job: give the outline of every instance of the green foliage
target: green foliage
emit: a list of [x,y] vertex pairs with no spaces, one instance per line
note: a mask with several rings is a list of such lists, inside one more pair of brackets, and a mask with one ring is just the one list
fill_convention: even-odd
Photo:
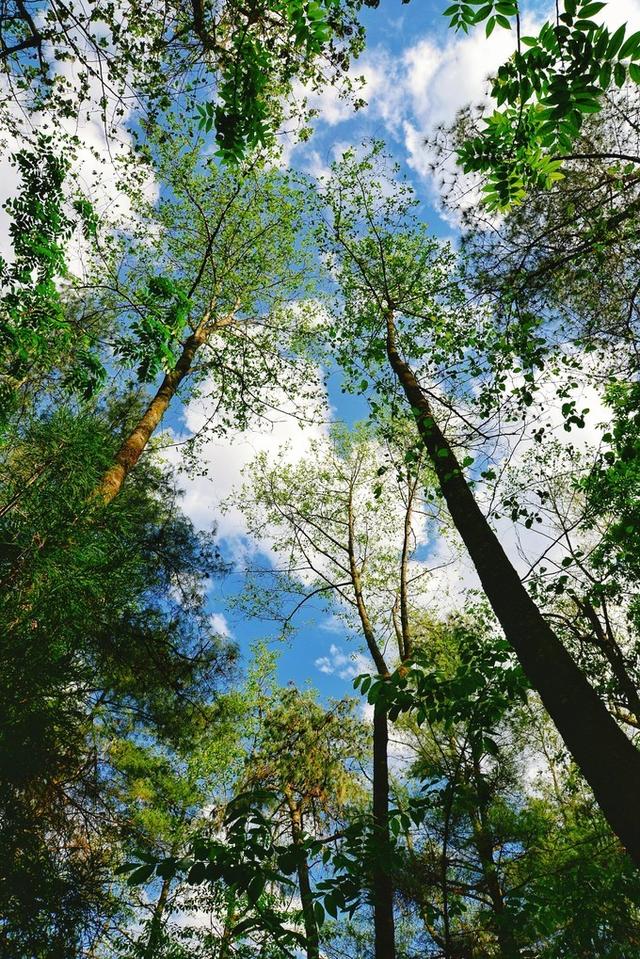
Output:
[[134,195],[134,214],[103,234],[90,260],[90,283],[96,290],[94,308],[114,332],[110,339],[119,366],[135,367],[139,378],[147,383],[176,368],[176,361],[190,336],[197,336],[200,346],[189,375],[189,386],[193,392],[204,389],[216,406],[207,428],[222,433],[231,428],[245,428],[250,421],[283,403],[283,395],[314,397],[313,374],[301,353],[305,328],[312,320],[313,308],[303,302],[314,290],[313,250],[304,228],[305,194],[296,176],[281,171],[255,157],[241,169],[229,170],[212,157],[202,155],[202,138],[174,131],[157,139],[150,135],[146,145],[166,188],[158,202]]
[[418,727],[426,723],[441,725],[446,731],[461,723],[465,724],[470,745],[479,754],[496,752],[489,732],[497,726],[513,703],[524,697],[528,687],[520,667],[507,642],[499,636],[486,632],[479,621],[450,623],[451,640],[456,652],[457,662],[434,663],[432,650],[418,647],[411,661],[404,662],[388,677],[358,676],[354,681],[354,687],[367,696],[368,703],[383,705],[392,721],[408,711],[413,714]]
[[89,397],[104,380],[104,368],[91,347],[91,341],[76,324],[61,295],[60,285],[68,278],[66,247],[75,225],[65,211],[64,184],[71,160],[54,146],[52,138],[41,134],[32,147],[26,146],[15,154],[13,159],[21,180],[21,193],[5,202],[4,208],[11,218],[9,229],[13,250],[11,261],[0,260],[0,421],[4,422],[8,414],[17,405],[21,388],[27,378],[35,382],[40,374],[49,374],[59,363],[68,368],[64,375],[66,384],[76,392]]
[[63,410],[25,424],[6,447],[2,467],[3,504],[0,525],[0,574],[3,590],[0,605],[0,659],[5,680],[0,741],[0,842],[4,874],[2,912],[8,924],[2,950],[7,956],[50,955],[53,949],[70,950],[86,925],[111,908],[105,869],[116,816],[103,815],[112,805],[113,768],[108,753],[108,742],[141,727],[174,743],[185,735],[185,723],[197,723],[199,704],[208,702],[234,655],[214,633],[206,615],[204,589],[208,576],[221,570],[212,539],[198,535],[178,509],[168,476],[149,464],[108,514],[88,497],[114,450],[113,421],[98,412],[77,416]]
[[139,292],[139,303],[126,335],[116,337],[116,350],[125,365],[137,365],[137,377],[142,382],[153,382],[161,371],[169,371],[176,364],[178,345],[187,324],[192,304],[180,284],[164,276],[151,276],[146,287]]
[[558,10],[555,22],[546,22],[536,37],[520,37],[520,9],[517,3],[486,3],[475,0],[470,4],[452,4],[445,13],[451,16],[451,26],[466,31],[475,24],[485,22],[487,35],[498,25],[508,29],[517,24],[517,48],[511,59],[500,67],[492,83],[491,93],[499,109],[490,116],[480,134],[467,140],[459,150],[459,159],[465,172],[478,172],[486,175],[485,202],[489,209],[504,210],[520,202],[531,188],[548,187],[563,176],[562,167],[565,155],[570,154],[586,117],[601,110],[606,94],[623,86],[626,81],[640,82],[640,32],[627,35],[626,23],[613,31],[591,19],[607,5],[600,2],[565,0]]
[[593,564],[605,566],[611,579],[609,589],[618,590],[622,587],[637,589],[640,578],[640,424],[639,410],[640,387],[637,382],[627,383],[612,383],[607,392],[607,399],[612,412],[611,428],[603,436],[604,448],[594,468],[581,484],[587,497],[591,526],[604,515],[610,518],[610,523],[593,556]]
[[[271,144],[283,115],[282,101],[291,93],[294,78],[313,87],[332,77],[348,87],[349,58],[362,50],[363,31],[356,17],[363,0],[275,0],[246,3],[230,0],[220,3],[192,0],[187,5],[167,0],[153,11],[137,0],[116,5],[100,1],[85,11],[73,10],[57,0],[48,0],[40,9],[37,22],[19,0],[12,0],[1,23],[2,69],[10,83],[14,100],[26,111],[43,111],[54,117],[75,117],[98,107],[107,133],[127,114],[126,102],[133,92],[145,116],[153,120],[196,89],[200,122],[205,131],[215,126],[219,157],[232,164],[253,150]],[[7,118],[14,128],[19,124],[8,109]],[[73,62],[72,74],[63,68]]]

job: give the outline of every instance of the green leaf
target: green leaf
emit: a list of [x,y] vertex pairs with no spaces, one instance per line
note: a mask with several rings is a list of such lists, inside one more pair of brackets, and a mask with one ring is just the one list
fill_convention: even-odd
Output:
[[137,885],[146,882],[154,872],[156,868],[154,864],[144,864],[137,869],[128,877],[127,882],[128,885]]

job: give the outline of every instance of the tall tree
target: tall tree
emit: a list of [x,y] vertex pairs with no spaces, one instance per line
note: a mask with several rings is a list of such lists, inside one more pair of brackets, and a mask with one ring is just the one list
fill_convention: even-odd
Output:
[[[399,445],[383,447],[363,431],[353,436],[337,428],[330,443],[314,445],[309,459],[293,465],[270,466],[263,455],[250,466],[250,485],[236,497],[236,504],[244,510],[252,535],[275,535],[276,548],[284,560],[278,590],[293,597],[293,606],[283,613],[288,622],[305,602],[319,595],[335,600],[335,609],[363,639],[377,674],[387,677],[396,659],[407,660],[412,650],[410,607],[426,570],[412,568],[411,561],[421,523],[421,485],[425,480],[419,456],[404,461]],[[375,703],[373,719],[373,901],[375,932],[375,956],[380,959],[395,955],[395,943],[389,819],[388,717],[383,703]],[[278,595],[270,584],[264,594],[268,607]]]
[[169,0],[152,12],[137,0],[129,0],[116,6],[100,2],[89,11],[78,4],[49,0],[37,10],[29,1],[11,0],[3,11],[0,27],[0,66],[7,81],[1,104],[4,118],[13,130],[21,130],[21,114],[48,114],[58,121],[85,115],[90,123],[97,109],[107,135],[112,137],[133,103],[147,121],[172,108],[176,102],[196,112],[191,94],[197,90],[198,106],[204,128],[215,127],[219,152],[226,160],[237,161],[245,152],[271,143],[283,115],[283,98],[290,93],[295,80],[315,86],[331,79],[349,86],[348,72],[350,56],[361,51],[364,33],[356,17],[363,0],[318,0],[311,3],[255,2],[249,6],[236,0],[215,3],[195,0],[186,6]]
[[[331,330],[332,342],[351,387],[357,391],[364,370],[375,386],[377,403],[384,402],[391,381],[397,383],[415,419],[416,425],[453,521],[473,561],[484,590],[533,687],[538,691],[563,739],[592,789],[606,818],[636,862],[640,862],[640,833],[632,799],[640,792],[640,756],[559,639],[527,591],[479,505],[468,479],[450,441],[439,424],[438,408],[442,397],[445,409],[455,412],[463,405],[462,375],[480,374],[478,317],[463,308],[462,290],[457,293],[450,254],[428,236],[412,215],[412,198],[406,186],[384,191],[374,155],[359,161],[347,155],[325,193],[331,217],[324,241],[334,257],[333,266],[340,276],[344,305]],[[466,367],[466,350],[474,350]]]
[[226,172],[211,158],[201,159],[201,139],[175,135],[156,144],[156,161],[165,194],[157,204],[140,199],[135,221],[127,221],[125,238],[100,245],[89,282],[99,309],[112,317],[113,345],[121,363],[136,367],[140,379],[152,386],[152,395],[143,413],[121,445],[95,492],[107,503],[117,495],[179,391],[187,384],[210,397],[212,406],[208,419],[213,432],[244,425],[290,395],[311,394],[313,377],[302,360],[296,361],[296,341],[305,324],[304,308],[296,307],[297,298],[313,289],[309,245],[302,232],[304,197],[294,178],[256,160],[237,173]]
[[169,475],[150,463],[109,516],[86,499],[113,451],[114,437],[108,415],[96,411],[79,416],[63,410],[28,422],[6,448],[2,469],[3,505],[0,564],[3,587],[0,603],[2,669],[4,678],[0,746],[3,867],[2,943],[4,955],[69,955],[95,914],[108,907],[105,854],[112,839],[108,737],[137,722],[167,738],[178,736],[184,722],[197,719],[198,703],[209,702],[235,655],[213,630],[206,614],[204,588],[208,577],[222,568],[211,537],[199,536],[179,510]]
[[362,798],[363,786],[356,772],[364,757],[366,743],[361,725],[353,715],[354,702],[342,701],[323,709],[310,693],[301,693],[293,687],[272,695],[265,704],[257,740],[247,755],[246,784],[271,790],[280,806],[271,813],[284,819],[294,853],[308,959],[320,959],[321,951],[320,931],[316,914],[310,857],[304,841],[306,832],[314,835],[324,843],[332,842],[332,833],[341,831],[349,805]]

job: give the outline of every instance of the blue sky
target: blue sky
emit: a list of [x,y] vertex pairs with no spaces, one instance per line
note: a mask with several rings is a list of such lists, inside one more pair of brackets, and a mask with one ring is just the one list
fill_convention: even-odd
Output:
[[[365,75],[368,82],[362,93],[369,105],[356,113],[331,90],[324,90],[312,103],[319,111],[311,140],[299,145],[285,135],[283,146],[286,159],[294,168],[320,175],[344,148],[370,137],[381,138],[410,179],[421,202],[420,214],[436,234],[455,239],[455,224],[440,214],[437,189],[428,169],[430,157],[423,140],[436,123],[453,118],[457,110],[475,90],[478,100],[483,93],[483,76],[508,53],[510,41],[506,36],[489,43],[483,37],[457,38],[448,31],[441,0],[404,5],[398,0],[382,0],[379,8],[363,13],[368,33],[367,49],[351,72]],[[344,632],[324,602],[309,603],[295,620],[296,631],[288,642],[277,642],[278,626],[274,623],[249,620],[233,606],[233,598],[243,586],[242,570],[238,567],[213,586],[209,606],[217,624],[227,629],[247,657],[255,640],[271,641],[279,653],[279,681],[314,686],[323,697],[352,694],[352,675],[362,672],[366,661],[362,639]],[[283,422],[270,435],[258,432],[209,445],[202,453],[209,458],[210,476],[206,479],[186,480],[186,509],[200,526],[217,520],[223,551],[234,561],[243,538],[242,523],[221,515],[217,503],[241,477],[231,462],[235,457],[246,463],[253,448],[274,451],[284,438],[305,449],[297,427]],[[339,374],[328,378],[328,399],[332,417],[350,422],[366,413],[365,402],[341,393]],[[193,411],[187,410],[181,427],[194,428]]]
[[[480,102],[486,94],[486,76],[512,53],[513,38],[498,28],[487,41],[481,28],[470,36],[452,34],[442,13],[445,0],[414,0],[406,5],[397,0],[382,0],[378,9],[363,12],[369,38],[366,50],[353,69],[354,75],[364,74],[368,82],[363,92],[369,106],[356,113],[330,89],[323,90],[311,103],[319,110],[311,140],[299,145],[291,137],[283,137],[284,159],[295,168],[320,176],[341,151],[370,137],[385,139],[390,152],[410,178],[421,204],[419,213],[436,235],[456,240],[457,228],[455,218],[442,212],[438,180],[429,168],[432,157],[424,141],[440,123],[450,123],[463,105]],[[186,490],[185,508],[197,524],[208,528],[216,521],[224,552],[236,559],[244,535],[242,519],[237,512],[222,513],[218,505],[240,480],[240,468],[248,463],[256,449],[273,453],[286,440],[303,456],[306,439],[297,424],[284,418],[271,431],[259,430],[208,444],[202,451],[209,464],[209,478],[183,479]],[[362,660],[352,664],[349,655],[363,652],[362,641],[339,630],[325,605],[317,602],[307,608],[290,643],[277,645],[280,650],[279,678],[282,683],[313,684],[324,698],[352,693],[351,674],[362,672]],[[239,568],[213,587],[209,608],[248,655],[252,641],[273,638],[278,629],[274,624],[248,621],[230,608],[230,601],[243,584]],[[364,413],[363,402],[341,394],[338,375],[328,380],[328,402],[332,417],[350,422]],[[626,19],[634,30],[640,28],[640,0],[615,0],[608,15],[618,23]],[[525,19],[524,32],[534,32],[541,22],[545,5],[533,2]],[[181,413],[181,429],[197,427],[198,413],[189,407]],[[450,161],[445,174],[454,168]]]

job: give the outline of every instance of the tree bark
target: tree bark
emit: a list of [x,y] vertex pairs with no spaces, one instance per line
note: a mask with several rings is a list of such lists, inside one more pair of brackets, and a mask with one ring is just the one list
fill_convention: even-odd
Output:
[[[374,708],[373,753],[373,803],[374,841],[376,845],[372,873],[375,950],[375,959],[395,959],[395,932],[393,906],[393,882],[388,867],[391,847],[389,829],[388,721],[386,711],[376,704]],[[348,505],[348,552],[350,571],[357,609],[366,643],[379,674],[384,677],[390,676],[382,651],[377,643],[363,594],[361,577],[356,560],[354,519],[353,510],[353,491],[351,487]]]
[[453,521],[465,544],[493,609],[530,682],[539,695],[573,758],[587,780],[606,819],[636,864],[640,866],[640,817],[637,810],[640,797],[640,754],[619,727],[529,595],[475,499],[450,444],[437,425],[430,403],[411,369],[398,352],[393,315],[390,311],[386,318],[386,346],[389,363],[412,409],[420,436],[431,461]]
[[183,381],[187,378],[192,371],[194,360],[199,349],[214,332],[233,323],[235,316],[235,311],[219,319],[212,318],[212,305],[195,330],[185,341],[181,354],[172,370],[166,374],[159,388],[136,425],[122,444],[115,457],[113,465],[106,471],[94,492],[94,496],[108,505],[119,493],[129,473],[135,466]]
[[393,903],[393,880],[389,869],[391,849],[389,834],[389,783],[388,760],[388,721],[386,711],[377,704],[374,708],[373,751],[373,780],[374,862],[373,879],[375,959],[395,959],[395,933]]
[[482,772],[478,758],[473,756],[473,769],[478,805],[477,816],[472,816],[472,825],[475,845],[480,859],[485,885],[492,904],[496,937],[500,948],[501,959],[518,959],[520,951],[515,940],[512,920],[506,905],[494,856],[494,844],[488,817],[488,804],[489,800],[486,780]]
[[123,442],[115,457],[113,465],[105,472],[94,494],[106,504],[110,503],[119,493],[130,471],[134,468],[151,437],[161,421],[170,403],[184,379],[189,375],[197,352],[204,341],[204,331],[200,327],[186,340],[181,354],[173,369],[165,375],[162,383],[135,427]]
[[150,926],[149,937],[143,955],[145,959],[154,959],[158,945],[159,945],[162,931],[162,923],[167,904],[170,887],[170,880],[166,878],[163,880],[159,897],[154,908]]
[[289,809],[293,844],[299,852],[299,858],[297,866],[297,873],[305,933],[307,959],[320,959],[320,949],[318,928],[314,912],[314,901],[311,887],[308,862],[306,854],[302,848],[303,838],[303,828],[302,813],[300,807],[289,793],[287,797]]

